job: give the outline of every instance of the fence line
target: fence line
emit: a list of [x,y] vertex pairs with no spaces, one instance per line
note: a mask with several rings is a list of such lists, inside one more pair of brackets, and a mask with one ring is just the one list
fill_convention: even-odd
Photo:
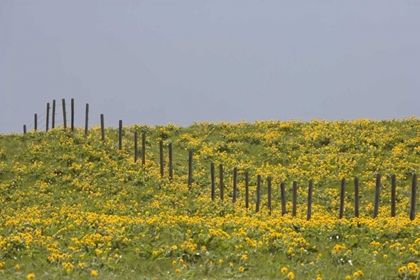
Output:
[[[56,108],[61,106],[53,99],[52,106],[47,102],[46,110],[39,115],[34,113],[34,119],[33,126],[34,130],[42,129],[49,130],[50,118],[50,110],[52,110],[51,119],[51,128],[55,128],[57,124],[55,117],[61,114],[56,112]],[[411,185],[410,206],[409,214],[410,220],[414,220],[416,215],[417,181],[417,175],[413,173]],[[379,212],[381,180],[381,175],[379,172],[376,176],[374,199],[373,218],[377,218]],[[339,202],[339,209],[338,218],[343,219],[344,213],[346,179],[342,178],[340,187]],[[359,180],[356,176],[354,179],[354,216],[358,218],[360,214],[359,187]],[[391,217],[396,217],[396,175],[391,175]],[[307,211],[306,216],[308,221],[312,218],[313,186],[313,181],[309,180],[307,199]],[[188,150],[188,188],[192,189],[194,180],[193,179],[193,150]],[[214,202],[216,198],[215,165],[212,161],[210,165],[210,180],[211,198]],[[261,207],[261,186],[262,180],[261,175],[257,175],[256,194],[255,203],[255,212],[259,212]],[[163,179],[165,165],[163,140],[159,140],[159,161],[160,175]],[[168,176],[171,181],[173,178],[173,148],[172,143],[168,143]],[[270,216],[272,212],[272,177],[267,177],[267,206]],[[286,186],[284,182],[280,182],[280,191],[281,215],[286,215],[286,201],[285,190]],[[220,200],[224,202],[224,171],[223,164],[219,163],[219,180]],[[233,178],[232,203],[236,203],[238,198],[237,195],[238,167],[233,167]],[[297,193],[298,185],[296,181],[293,181],[292,188],[293,195],[292,202],[292,215],[294,218],[297,214]],[[249,209],[249,172],[244,169],[245,199],[245,207]],[[145,167],[146,153],[146,134],[144,131],[141,136],[141,150],[142,166]],[[118,149],[122,151],[123,126],[122,120],[119,120],[118,137]],[[62,99],[62,119],[63,129],[67,129],[66,106],[65,99]],[[137,162],[138,156],[138,131],[134,132],[134,162]],[[74,132],[74,100],[72,97],[70,108],[71,113],[70,122],[71,131]],[[101,137],[101,141],[105,142],[105,130],[104,115],[100,114]],[[85,136],[88,135],[89,104],[86,104],[85,117]],[[23,125],[24,134],[32,126]],[[42,123],[46,124],[43,126],[37,126]],[[180,154],[174,153],[179,156],[185,156]]]

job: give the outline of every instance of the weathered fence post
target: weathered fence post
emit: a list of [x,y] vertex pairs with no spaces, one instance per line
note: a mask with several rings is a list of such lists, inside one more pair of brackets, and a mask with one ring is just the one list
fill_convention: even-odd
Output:
[[134,162],[137,162],[138,154],[138,133],[139,132],[135,131],[134,136]]
[[173,178],[173,168],[172,161],[173,163],[173,158],[172,143],[169,143],[168,145],[169,161],[168,171],[170,180],[174,179]]
[[378,173],[376,176],[376,182],[375,193],[374,210],[373,216],[375,219],[378,215],[379,208],[380,196],[380,191],[381,179],[381,175]]
[[211,183],[211,196],[213,202],[215,199],[215,166],[213,162],[212,162],[210,166]]
[[416,193],[417,179],[417,175],[415,174],[413,174],[412,179],[411,197],[410,214],[410,219],[412,222],[415,218],[415,214],[416,200]]
[[53,100],[52,105],[52,126],[51,126],[53,130],[55,127],[55,123],[56,107],[56,100]]
[[261,181],[261,175],[258,175],[257,177],[257,181],[256,198],[256,212],[259,212],[260,206],[260,197]]
[[295,217],[297,213],[297,183],[295,180],[293,183],[293,203],[292,216]]
[[395,217],[396,213],[396,177],[397,176],[393,175],[391,177],[391,217]]
[[[159,157],[160,161],[159,159],[160,165],[160,174],[162,178],[164,175],[164,164],[163,147],[163,140],[160,140],[159,143],[159,151],[160,155]],[[190,187],[190,182],[189,185]]]
[[144,131],[142,134],[142,163],[143,167],[145,165],[145,161],[146,147],[146,134]]
[[355,212],[354,214],[357,219],[359,216],[359,179],[356,177],[354,180],[354,190],[355,208]]
[[269,214],[270,216],[272,211],[271,198],[271,190],[272,186],[271,181],[272,181],[271,177],[268,177],[267,179],[268,195],[268,204]]
[[66,111],[66,108],[65,99],[62,99],[62,103],[63,117],[63,126],[65,130],[67,127]]
[[245,173],[245,206],[248,210],[249,206],[249,174],[247,170]]
[[224,191],[223,174],[223,166],[221,163],[219,166],[219,177],[220,193],[220,198],[223,202],[224,198]]
[[193,150],[189,150],[189,162],[188,169],[189,173],[188,174],[188,187],[190,188],[192,187],[193,179]]
[[26,134],[27,132],[26,125],[23,125],[23,133]]
[[282,182],[280,184],[280,188],[281,204],[281,208],[282,210],[281,209],[282,216],[286,214],[286,205],[285,188],[285,184],[286,183]]
[[50,107],[50,103],[47,103],[46,114],[46,133],[49,129],[49,119]]
[[237,167],[235,167],[233,173],[233,195],[232,202],[235,203],[237,198]]
[[72,98],[71,101],[71,132],[74,132],[74,98]]
[[344,210],[344,206],[345,190],[346,183],[345,178],[342,178],[341,183],[340,200],[340,206],[339,215],[339,219],[341,219],[343,218]]
[[120,151],[121,149],[122,151],[122,128],[123,130],[122,126],[123,126],[122,120],[119,120],[119,146],[118,146]]
[[313,186],[313,182],[311,179],[309,182],[308,195],[307,216],[307,220],[309,220],[311,219],[312,201],[312,196]]
[[34,117],[34,131],[37,131],[37,115],[35,112]]
[[85,110],[85,134],[86,138],[88,134],[88,123],[89,117],[88,119],[89,111],[89,105],[87,102]]
[[102,114],[100,115],[101,131],[101,140],[104,141],[105,139],[104,123],[104,115]]

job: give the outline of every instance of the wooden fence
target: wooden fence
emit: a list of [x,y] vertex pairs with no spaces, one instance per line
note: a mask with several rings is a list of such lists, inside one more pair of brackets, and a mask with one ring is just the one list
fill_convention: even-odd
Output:
[[[417,186],[417,175],[413,173],[411,185],[410,205],[409,216],[411,220],[415,220],[416,212]],[[378,217],[380,198],[381,174],[376,174],[375,191],[373,213],[373,218]],[[396,217],[396,175],[391,175],[391,217]],[[359,179],[354,177],[354,217],[359,217],[360,212],[359,189]],[[313,182],[311,179],[308,184],[307,199],[307,210],[306,212],[307,220],[310,220],[312,215],[313,191]],[[216,201],[216,190],[215,163],[210,163],[210,195],[212,200]],[[338,217],[343,219],[344,213],[346,178],[341,179],[339,211]],[[255,204],[255,212],[259,212],[261,207],[261,197],[262,179],[261,175],[257,175],[256,195]],[[193,150],[189,150],[188,157],[188,179],[187,183],[190,190],[193,186]],[[272,212],[272,177],[266,178],[267,188],[267,205],[270,216]],[[295,180],[292,185],[292,215],[294,218],[297,214],[297,195],[298,185]],[[224,191],[225,189],[223,164],[219,164],[219,182],[220,200],[224,201]],[[172,143],[168,143],[168,174],[170,179],[173,180],[173,150]],[[286,208],[285,183],[281,182],[279,186],[280,192],[281,211],[282,215],[286,215]],[[250,204],[249,197],[249,172],[244,170],[245,202],[245,207],[249,208]],[[164,150],[163,141],[159,140],[159,158],[160,176],[164,177]],[[237,190],[238,170],[235,166],[233,170],[233,178],[232,203],[237,203]],[[141,142],[141,153],[142,164],[144,167],[146,160],[146,133],[142,133]],[[118,135],[118,149],[122,151],[123,125],[122,120],[119,120]],[[137,162],[139,154],[138,143],[138,133],[134,132],[134,162]],[[74,132],[74,99],[71,99],[70,122],[71,132]],[[67,130],[66,106],[65,99],[62,99],[63,121],[63,129]],[[105,128],[104,115],[100,114],[101,140],[105,141]],[[89,104],[86,104],[85,117],[85,136],[88,135]],[[55,121],[56,103],[53,99],[52,105],[51,128],[55,128]],[[46,131],[48,131],[50,120],[49,116],[50,108],[50,103],[47,103],[46,112]],[[38,125],[37,118],[37,114],[34,114],[34,129],[36,132]],[[24,133],[27,133],[27,128],[25,124],[23,127]]]

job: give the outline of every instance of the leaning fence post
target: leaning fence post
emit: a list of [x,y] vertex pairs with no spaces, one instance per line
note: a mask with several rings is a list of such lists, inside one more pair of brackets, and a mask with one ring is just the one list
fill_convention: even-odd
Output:
[[344,206],[345,190],[345,184],[346,186],[345,178],[342,178],[341,183],[340,201],[339,220],[340,219],[342,219],[344,212]]
[[211,183],[211,196],[213,202],[215,199],[215,166],[213,162],[212,162],[210,166]]
[[[164,164],[163,147],[163,142],[161,139],[159,142],[159,155],[160,153],[159,157],[160,161],[159,159],[160,165],[160,174],[162,178],[164,175]],[[190,182],[189,185],[190,187]]]
[[144,131],[142,134],[142,164],[144,167],[145,163],[145,159],[146,147],[146,134]]
[[309,220],[311,219],[312,201],[312,196],[313,186],[313,182],[311,179],[309,182],[308,195],[307,216],[307,220]]
[[271,181],[271,177],[269,177],[267,178],[268,192],[268,204],[269,214],[270,216],[272,211],[271,198],[271,187],[272,189]]
[[235,167],[233,173],[233,195],[232,202],[234,203],[236,202],[237,190],[237,167]]
[[122,127],[123,125],[122,120],[119,120],[119,150],[122,150]]
[[249,206],[249,174],[247,170],[245,173],[245,206],[248,210]]
[[51,126],[53,130],[55,127],[55,123],[56,107],[56,100],[53,100],[52,105],[52,126]]
[[88,121],[89,109],[89,105],[87,102],[85,110],[85,136],[89,135],[88,134]]
[[134,162],[137,162],[138,154],[138,133],[139,132],[135,131],[134,136]]
[[260,197],[261,181],[261,175],[258,175],[257,177],[257,181],[256,198],[256,212],[259,212],[260,206]]
[[168,167],[169,177],[171,181],[173,178],[173,167],[172,163],[173,159],[172,144],[173,143],[169,143],[168,145],[169,161],[169,165]]
[[286,211],[286,205],[285,188],[285,183],[283,182],[281,182],[280,185],[281,204],[281,208],[282,216],[285,215]]
[[396,177],[397,176],[393,175],[391,177],[391,217],[395,217],[396,213]]
[[355,212],[354,214],[357,219],[359,216],[359,179],[356,177],[354,180],[354,190],[355,208]]
[[65,130],[67,127],[66,111],[65,99],[62,99],[62,103],[63,117],[63,126]]
[[220,193],[220,198],[223,202],[224,198],[224,191],[223,174],[223,166],[221,163],[219,166],[219,177]]
[[416,193],[417,179],[417,175],[415,174],[413,174],[412,179],[411,197],[410,219],[412,222],[415,218],[415,214],[416,200]]
[[101,140],[104,141],[105,139],[104,123],[104,115],[102,114],[100,115],[101,129]]
[[74,132],[74,98],[72,98],[71,101],[71,132]]
[[46,114],[46,133],[49,129],[49,117],[50,107],[50,103],[47,103]]
[[297,213],[297,183],[295,180],[293,183],[293,203],[292,216],[295,217]]
[[374,212],[373,216],[375,219],[378,215],[379,206],[380,196],[380,189],[381,179],[381,175],[378,173],[376,176],[376,180],[375,195],[374,208]]
[[188,160],[189,165],[188,170],[189,170],[188,177],[188,187],[190,188],[192,187],[193,177],[193,150],[190,150],[189,153],[189,162]]

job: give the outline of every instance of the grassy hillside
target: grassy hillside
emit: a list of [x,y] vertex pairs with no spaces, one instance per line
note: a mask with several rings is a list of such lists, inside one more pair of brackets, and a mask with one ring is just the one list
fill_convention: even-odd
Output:
[[[415,220],[409,220],[411,177],[420,169],[420,120],[413,119],[376,121],[368,120],[342,121],[281,122],[275,121],[249,123],[198,123],[185,128],[172,125],[151,127],[141,126],[124,127],[123,150],[118,150],[118,130],[111,128],[106,129],[106,139],[102,143],[99,127],[92,128],[86,138],[82,129],[72,133],[59,128],[47,132],[33,132],[22,135],[0,135],[0,271],[3,279],[35,278],[40,279],[164,279],[205,278],[298,279],[417,278],[420,272],[418,257],[420,249],[419,212]],[[210,162],[224,165],[225,199],[212,201],[210,194]],[[164,140],[166,164],[167,144],[173,143],[174,179],[169,181],[166,168],[162,179],[159,172],[159,140]],[[145,166],[133,160],[133,140],[135,131],[147,134]],[[397,180],[397,216],[390,218],[390,177],[395,173]],[[376,173],[382,174],[379,215],[372,219]],[[352,181],[355,176],[360,179],[360,218],[354,218],[354,197]],[[344,218],[338,220],[340,180],[347,177]],[[314,181],[312,219],[307,222],[306,215],[308,180]],[[292,181],[299,182],[297,217],[291,215]],[[188,152],[194,149],[194,171],[192,188],[187,187]],[[255,214],[256,175],[262,175],[261,210]],[[282,216],[279,193],[279,182],[286,182],[287,215]],[[271,216],[267,210],[267,177],[273,180],[273,210]],[[232,204],[232,170],[238,168],[238,201]],[[245,209],[244,171],[250,174],[250,208]]]

